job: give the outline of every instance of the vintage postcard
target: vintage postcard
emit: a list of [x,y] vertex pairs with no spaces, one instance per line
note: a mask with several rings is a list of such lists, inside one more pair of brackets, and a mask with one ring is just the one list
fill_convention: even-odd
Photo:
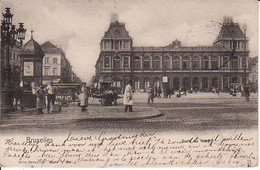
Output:
[[1,0],[1,71],[0,78],[1,94],[0,98],[1,108],[0,131],[0,167],[43,168],[59,168],[131,167],[258,167],[258,0],[22,0]]

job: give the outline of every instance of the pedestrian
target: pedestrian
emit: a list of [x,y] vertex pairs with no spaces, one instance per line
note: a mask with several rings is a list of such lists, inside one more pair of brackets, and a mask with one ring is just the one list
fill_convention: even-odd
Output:
[[216,91],[217,95],[219,95],[219,88],[217,86]]
[[55,97],[55,88],[53,86],[53,82],[51,81],[45,89],[46,89],[47,97],[47,111],[49,114],[50,110],[50,105],[51,103],[53,108],[54,107],[56,95]]
[[130,111],[128,112],[133,112],[133,107],[132,109],[133,103],[133,96],[132,92],[133,94],[132,88],[131,86],[132,82],[133,81],[129,80],[127,86],[125,88],[124,94],[123,103],[125,107],[124,111],[127,112],[128,109]]
[[33,93],[36,97],[36,103],[37,111],[39,114],[43,114],[43,109],[45,100],[44,102],[44,98],[45,92],[43,86],[44,85],[41,85],[37,88],[33,87],[32,92],[33,90]]
[[84,112],[86,111],[86,107],[88,107],[89,90],[90,89],[86,87],[86,83],[83,83],[81,90],[80,99],[80,103],[81,111]]
[[156,84],[153,88],[153,97],[154,99],[157,95],[157,89]]
[[20,85],[17,85],[14,91],[15,93],[14,92],[15,103],[15,107],[14,105],[15,109],[16,110],[17,110],[18,102],[19,101],[20,110],[22,111],[23,109],[23,88],[20,86],[22,86],[22,82]]
[[184,87],[184,94],[186,97],[186,87]]
[[247,84],[244,88],[244,92],[246,100],[246,102],[249,102],[250,93],[248,85]]
[[172,87],[171,92],[172,95],[175,95],[175,92],[174,87]]
[[148,99],[147,103],[150,104],[150,100],[153,104],[154,103],[153,98],[153,88],[149,85],[147,89]]
[[165,98],[171,98],[171,90],[168,86],[166,89],[167,97]]
[[160,86],[158,86],[157,93],[157,97],[160,98],[161,98],[161,90]]

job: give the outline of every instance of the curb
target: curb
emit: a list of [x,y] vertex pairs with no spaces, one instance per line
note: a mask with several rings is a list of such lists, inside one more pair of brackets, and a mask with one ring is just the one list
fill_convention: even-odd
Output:
[[[125,117],[103,118],[85,118],[79,119],[81,118],[75,119],[60,119],[54,122],[50,122],[50,120],[44,119],[46,120],[32,121],[31,123],[16,123],[12,124],[12,122],[8,123],[9,122],[4,123],[0,122],[0,126],[1,128],[13,126],[25,126],[42,125],[47,125],[45,124],[51,125],[66,124],[76,122],[91,122],[108,121],[126,121],[137,120],[148,119],[163,116],[165,115],[153,107],[149,107],[153,110],[154,114],[150,115],[143,116],[137,117]],[[22,120],[20,121],[22,122]]]

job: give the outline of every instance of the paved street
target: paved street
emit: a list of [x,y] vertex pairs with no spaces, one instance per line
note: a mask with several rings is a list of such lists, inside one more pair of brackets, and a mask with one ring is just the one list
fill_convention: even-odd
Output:
[[[138,94],[134,95],[135,103],[133,113],[124,113],[123,110],[122,99],[119,99],[117,106],[110,106],[104,107],[95,99],[90,98],[89,102],[90,104],[89,111],[86,113],[80,113],[80,108],[73,106],[63,109],[63,112],[58,114],[46,114],[40,115],[33,113],[26,115],[14,114],[12,119],[13,123],[6,125],[6,122],[2,122],[1,127],[2,134],[15,133],[43,133],[51,131],[59,133],[66,133],[69,131],[73,131],[84,130],[93,132],[103,130],[114,132],[149,130],[164,131],[178,131],[189,130],[193,131],[200,130],[241,129],[257,127],[257,95],[252,93],[250,102],[245,103],[245,99],[239,96],[233,97],[224,93],[218,95],[210,93],[199,93],[197,94],[188,94],[179,98],[172,96],[172,98],[155,98],[155,104],[146,104],[146,94]],[[109,115],[114,115],[115,117],[122,116],[130,118],[136,116],[140,116],[139,118],[133,119],[89,119],[97,113],[107,113],[99,116],[104,117],[109,117]],[[147,118],[140,115],[146,115],[141,111],[149,113],[153,110],[157,111],[162,115],[152,116]],[[83,119],[80,115],[84,115]],[[21,120],[19,124],[19,119]]]

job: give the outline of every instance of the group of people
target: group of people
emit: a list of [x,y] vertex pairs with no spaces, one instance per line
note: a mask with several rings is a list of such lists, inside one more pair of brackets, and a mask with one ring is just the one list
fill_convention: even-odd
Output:
[[50,105],[51,103],[53,108],[54,107],[56,95],[55,97],[55,88],[53,86],[53,82],[50,82],[46,88],[45,89],[43,85],[41,85],[38,87],[32,86],[32,92],[36,97],[36,102],[37,112],[41,114],[43,114],[43,109],[46,105],[46,95],[47,97],[47,112],[50,112]]
[[[46,107],[46,95],[47,97],[47,111],[49,114],[50,110],[51,103],[53,108],[55,104],[56,95],[55,92],[55,87],[53,86],[53,82],[50,82],[46,88],[45,89],[43,85],[41,85],[38,87],[34,87],[32,88],[32,92],[36,97],[36,105],[38,113],[43,114],[43,108]],[[88,109],[86,109],[88,106],[88,99],[90,95],[90,91],[88,87],[86,85],[84,82],[80,90],[79,97],[79,106],[81,107],[81,111],[84,112]]]

